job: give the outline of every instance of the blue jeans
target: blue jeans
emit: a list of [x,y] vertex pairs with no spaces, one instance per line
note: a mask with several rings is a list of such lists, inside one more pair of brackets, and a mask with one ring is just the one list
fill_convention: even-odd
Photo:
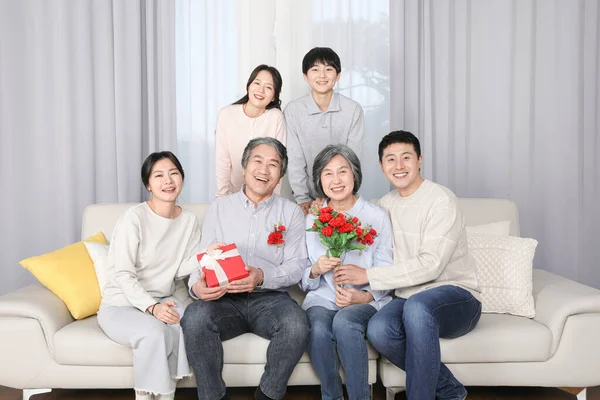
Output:
[[181,321],[187,353],[196,378],[198,398],[204,400],[217,400],[225,396],[226,386],[222,378],[223,362],[223,349],[222,342],[249,332],[270,340],[266,355],[267,361],[260,382],[260,388],[265,395],[273,399],[282,399],[285,395],[289,377],[306,349],[309,338],[309,322],[306,313],[286,292],[271,291],[236,294],[228,294],[215,301],[196,301],[188,307]]
[[440,400],[463,399],[467,393],[465,388],[441,361],[439,338],[456,338],[469,332],[476,326],[481,314],[481,303],[466,290],[456,286],[445,285],[423,291],[411,296],[407,299],[397,298],[382,308],[369,322],[367,335],[370,343],[391,362],[406,372],[406,388],[407,398],[411,400],[432,400],[437,396]]
[[337,400],[343,398],[343,391],[339,368],[338,355],[346,374],[346,384],[349,400],[370,400],[370,390],[368,382],[368,355],[365,334],[369,320],[376,313],[376,309],[368,304],[356,304],[343,308],[338,311],[330,310],[320,306],[311,307],[307,311],[311,326],[310,332],[309,351],[311,362],[321,382],[321,394],[323,400]]

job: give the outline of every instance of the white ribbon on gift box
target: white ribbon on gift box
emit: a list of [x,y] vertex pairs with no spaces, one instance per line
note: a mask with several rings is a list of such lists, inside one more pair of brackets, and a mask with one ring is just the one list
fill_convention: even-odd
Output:
[[218,260],[226,260],[224,259],[240,256],[240,254],[237,248],[224,252],[222,250],[218,249],[210,251],[207,251],[205,255],[201,258],[200,263],[201,267],[214,271],[218,282],[219,282],[219,286],[223,286],[229,283],[228,277],[222,267],[218,262]]

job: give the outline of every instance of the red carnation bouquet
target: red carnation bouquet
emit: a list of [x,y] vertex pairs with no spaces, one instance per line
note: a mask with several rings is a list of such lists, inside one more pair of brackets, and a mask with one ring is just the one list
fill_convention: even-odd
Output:
[[316,210],[315,214],[317,217],[312,227],[306,230],[310,232],[316,232],[319,234],[321,241],[327,248],[326,256],[340,257],[347,250],[364,250],[368,245],[372,245],[377,234],[377,231],[368,225],[363,226],[360,220],[356,217],[336,212],[330,207],[326,207]]

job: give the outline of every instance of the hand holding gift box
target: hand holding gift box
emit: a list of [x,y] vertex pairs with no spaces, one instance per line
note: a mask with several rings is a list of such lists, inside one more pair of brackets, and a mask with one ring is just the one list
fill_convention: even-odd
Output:
[[213,288],[213,287],[226,286],[230,282],[247,277],[249,274],[243,261],[235,244],[228,244],[217,249],[198,254],[197,258],[204,273],[206,278],[207,286]]

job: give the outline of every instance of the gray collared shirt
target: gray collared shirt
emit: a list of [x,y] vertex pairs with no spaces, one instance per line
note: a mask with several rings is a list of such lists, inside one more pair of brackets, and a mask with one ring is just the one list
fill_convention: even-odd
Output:
[[[200,247],[203,251],[213,242],[235,243],[246,265],[262,269],[264,276],[264,282],[257,290],[284,290],[300,281],[308,262],[308,257],[306,245],[305,220],[302,210],[291,201],[274,194],[256,207],[244,194],[245,187],[237,193],[214,200],[208,209],[203,220]],[[267,243],[269,234],[273,232],[275,224],[284,225],[286,229],[283,235],[284,244],[280,247]],[[192,297],[196,298],[190,287],[199,280],[200,272],[195,272],[190,277],[188,284]]]
[[288,170],[288,178],[297,203],[302,203],[318,197],[313,184],[313,177],[312,172],[314,159],[323,148],[330,144],[343,144],[349,146],[361,159],[363,135],[363,110],[358,103],[338,93],[334,93],[327,111],[321,111],[310,94],[289,103],[284,111],[287,129],[287,145],[289,161]]

